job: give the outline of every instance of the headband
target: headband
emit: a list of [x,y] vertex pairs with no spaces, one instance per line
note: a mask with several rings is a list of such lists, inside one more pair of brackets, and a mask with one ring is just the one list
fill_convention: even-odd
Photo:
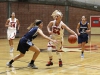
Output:
[[42,23],[41,19],[40,21],[36,22],[36,25],[40,25],[38,24]]

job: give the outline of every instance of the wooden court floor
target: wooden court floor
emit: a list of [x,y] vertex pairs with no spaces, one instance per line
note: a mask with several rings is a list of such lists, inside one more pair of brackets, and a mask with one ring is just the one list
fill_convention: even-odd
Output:
[[54,59],[53,60],[54,65],[49,67],[45,66],[48,61],[48,54],[46,50],[44,50],[42,49],[46,49],[47,43],[48,41],[44,39],[41,37],[36,38],[33,42],[34,42],[35,46],[36,45],[42,50],[40,54],[37,59],[35,63],[38,68],[39,69],[35,69],[27,68],[27,66],[30,61],[33,54],[34,53],[30,51],[26,53],[26,55],[22,58],[14,62],[13,65],[15,67],[11,68],[6,67],[6,63],[20,52],[16,51],[17,46],[19,39],[20,38],[16,38],[14,41],[14,52],[12,53],[9,52],[9,47],[7,39],[0,39],[0,75],[100,75],[100,50],[99,46],[100,48],[100,43],[99,38],[100,40],[100,35],[95,35],[93,36],[92,34],[91,39],[91,40],[89,44],[86,45],[95,45],[99,48],[95,49],[88,48],[86,51],[85,49],[85,56],[83,60],[80,56],[80,51],[82,51],[78,48],[76,47],[78,46],[77,43],[73,44],[69,44],[67,41],[67,37],[64,37],[64,47],[65,47],[67,48],[63,48],[69,50],[66,52],[62,52],[63,67],[59,67],[58,64],[58,58],[55,52],[52,52],[53,54]]

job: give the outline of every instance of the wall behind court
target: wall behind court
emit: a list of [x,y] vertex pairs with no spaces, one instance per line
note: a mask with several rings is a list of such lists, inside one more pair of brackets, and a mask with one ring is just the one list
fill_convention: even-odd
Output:
[[[51,16],[52,12],[57,9],[61,10],[64,16],[63,15],[63,20],[66,24],[66,18],[68,18],[68,26],[76,32],[76,28],[77,24],[81,19],[81,16],[84,15],[87,17],[87,21],[89,22],[90,20],[90,16],[93,15],[99,15],[100,13],[100,12],[96,11],[95,11],[84,9],[72,7],[69,6],[68,11],[68,16],[66,16],[66,6],[51,5],[39,4],[32,4],[20,2],[15,2],[11,3],[11,10],[9,10],[16,13],[16,18],[18,18],[20,22],[21,26],[20,28],[20,32],[18,36],[21,37],[27,32],[27,28],[30,24],[31,23],[36,19],[41,19],[44,23],[43,32],[48,35],[47,29],[46,27],[49,22],[50,21],[54,19]],[[8,13],[7,2],[0,2],[0,19],[1,17],[0,22],[0,38],[6,38],[7,34],[6,36],[6,32],[7,28],[4,26],[7,19]]]
[[6,27],[4,26],[7,18],[7,3],[5,2],[0,2],[0,38],[6,38],[7,37],[6,35],[7,31],[6,33]]

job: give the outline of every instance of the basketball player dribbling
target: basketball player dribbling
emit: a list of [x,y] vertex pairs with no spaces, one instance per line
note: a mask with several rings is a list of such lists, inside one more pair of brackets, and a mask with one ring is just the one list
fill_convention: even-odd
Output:
[[[13,45],[13,41],[15,38],[17,30],[18,32],[19,30],[20,24],[18,19],[16,18],[15,17],[15,13],[13,12],[12,11],[11,18],[9,18],[6,22],[5,27],[8,27],[7,32],[7,38],[9,41],[10,48],[10,52],[13,52],[14,48]],[[16,30],[16,28],[17,28],[17,29]]]
[[8,68],[9,67],[13,67],[12,64],[14,61],[24,56],[27,50],[28,52],[30,50],[36,53],[33,54],[33,56],[29,64],[28,63],[28,67],[32,68],[33,69],[38,69],[38,67],[36,67],[34,63],[40,52],[40,49],[32,43],[32,40],[36,38],[38,35],[39,34],[46,39],[52,41],[53,43],[57,43],[57,41],[56,40],[52,40],[52,39],[45,35],[44,34],[42,31],[43,23],[41,20],[35,20],[35,22],[34,22],[28,27],[29,31],[20,39],[17,49],[20,53],[21,54],[19,54],[14,58],[7,63]]
[[76,28],[78,36],[78,43],[79,45],[82,49],[81,54],[81,58],[84,58],[84,56],[85,44],[88,43],[88,34],[91,30],[89,29],[91,29],[90,24],[86,21],[86,17],[84,16],[82,16],[82,21],[79,22],[77,26],[77,30]]
[[54,47],[56,50],[56,54],[58,55],[59,61],[59,67],[62,67],[63,66],[61,58],[61,54],[62,53],[58,52],[62,50],[63,40],[63,35],[64,37],[63,33],[64,35],[64,29],[65,29],[70,33],[77,36],[77,34],[72,30],[64,23],[63,23],[62,19],[63,15],[61,11],[57,10],[56,10],[52,13],[51,17],[52,16],[54,20],[49,22],[48,26],[47,24],[47,29],[49,33],[51,38],[55,40],[59,40],[59,43],[55,45],[52,41],[49,41],[48,44],[48,48],[47,49],[49,57],[49,61],[46,65],[46,66],[50,66],[53,65],[53,61],[52,63],[53,58],[52,51]]

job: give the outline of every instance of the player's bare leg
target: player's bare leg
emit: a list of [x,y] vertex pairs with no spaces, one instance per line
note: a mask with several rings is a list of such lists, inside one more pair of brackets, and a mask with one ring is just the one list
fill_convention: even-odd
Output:
[[38,67],[36,67],[34,63],[40,52],[39,48],[35,46],[33,46],[28,49],[34,52],[35,52],[29,64],[28,63],[28,67],[30,67],[34,69],[38,69]]
[[85,45],[87,43],[83,42],[82,42],[82,48],[81,57],[84,58],[84,55]]
[[10,60],[7,64],[8,67],[13,67],[12,64],[14,61],[24,56],[26,54],[21,53],[14,58],[15,59]]
[[13,47],[13,39],[10,39],[9,42],[10,48],[10,52],[13,52],[14,48]]

